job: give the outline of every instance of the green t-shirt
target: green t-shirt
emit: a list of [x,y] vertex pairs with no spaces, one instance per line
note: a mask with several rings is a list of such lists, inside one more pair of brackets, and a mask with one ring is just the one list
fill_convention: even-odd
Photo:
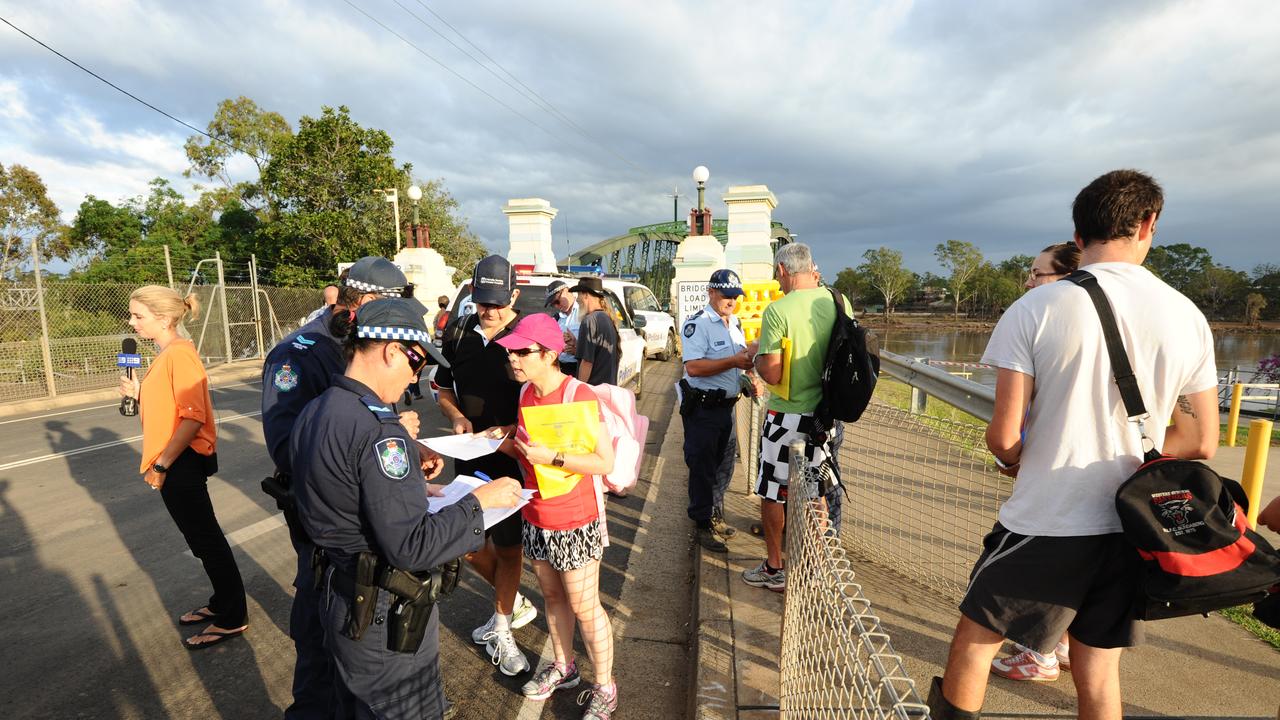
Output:
[[[770,397],[767,407],[771,410],[788,413],[813,413],[821,397],[821,376],[837,311],[831,299],[831,291],[824,287],[793,291],[768,305],[762,316],[758,353],[763,354],[780,353],[782,337],[790,338],[792,346],[790,372],[789,399],[785,400],[776,395]],[[846,311],[852,312],[846,299]]]

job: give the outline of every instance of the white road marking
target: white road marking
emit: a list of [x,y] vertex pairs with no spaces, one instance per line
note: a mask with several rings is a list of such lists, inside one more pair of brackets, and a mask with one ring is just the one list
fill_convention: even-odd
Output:
[[[286,525],[281,512],[226,535],[226,539],[231,547],[236,547],[252,539]],[[189,549],[182,554],[195,559],[193,554]]]
[[[542,712],[548,701],[543,699],[537,701],[526,698],[523,700],[516,716],[516,720],[537,720],[541,718]],[[539,664],[545,659],[554,660],[552,642],[549,634],[538,656],[534,658],[530,677],[539,670]],[[576,689],[570,692],[578,692]]]
[[[109,404],[92,406],[44,414],[41,415],[29,416],[0,421],[0,425],[15,423],[88,411],[113,407],[118,407],[119,402]],[[211,392],[217,392],[221,390],[250,385],[258,383],[250,382],[240,382],[211,388]]]
[[[0,465],[0,471],[23,467],[51,460],[68,457],[135,442],[142,439],[142,435],[134,436],[111,441],[25,459]],[[219,424],[227,422],[261,415],[261,411],[253,411],[253,412],[238,414],[218,418],[214,421]]]

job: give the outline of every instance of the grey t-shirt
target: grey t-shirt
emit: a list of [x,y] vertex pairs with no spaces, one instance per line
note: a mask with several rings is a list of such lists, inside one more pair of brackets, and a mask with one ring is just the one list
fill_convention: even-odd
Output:
[[605,311],[596,310],[583,317],[578,331],[577,346],[578,361],[592,363],[590,376],[585,380],[589,385],[617,384],[620,338],[616,327]]

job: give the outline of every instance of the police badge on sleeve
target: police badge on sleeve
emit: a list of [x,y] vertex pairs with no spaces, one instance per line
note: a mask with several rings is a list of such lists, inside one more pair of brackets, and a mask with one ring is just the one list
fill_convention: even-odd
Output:
[[375,450],[381,471],[389,478],[397,480],[403,479],[408,475],[410,467],[408,451],[402,440],[395,438],[387,438],[376,443]]
[[299,377],[298,373],[291,368],[290,364],[284,363],[274,375],[273,380],[273,385],[279,392],[288,392],[298,387]]

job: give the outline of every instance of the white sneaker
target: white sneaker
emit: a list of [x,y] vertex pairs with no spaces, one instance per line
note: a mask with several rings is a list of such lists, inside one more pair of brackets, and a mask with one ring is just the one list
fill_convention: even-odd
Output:
[[508,676],[514,676],[532,669],[526,657],[519,649],[510,631],[496,631],[489,632],[486,638],[486,649],[490,654],[492,662],[504,674]]
[[531,601],[522,595],[517,594],[516,601],[513,610],[513,616],[510,624],[512,630],[521,628],[533,621],[538,616],[538,611]]
[[496,614],[493,614],[486,623],[472,631],[471,636],[474,643],[481,645],[487,644],[489,635],[494,631],[496,623]]

